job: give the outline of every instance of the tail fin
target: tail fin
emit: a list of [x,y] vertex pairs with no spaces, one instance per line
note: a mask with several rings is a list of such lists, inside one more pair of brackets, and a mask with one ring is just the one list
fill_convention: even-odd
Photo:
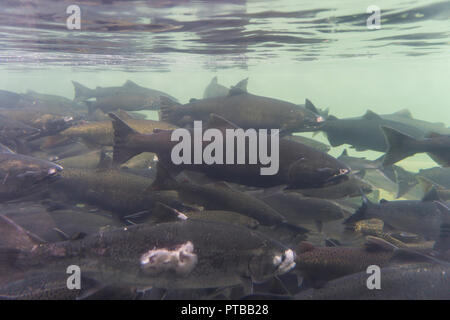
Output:
[[359,221],[367,219],[366,214],[368,207],[372,204],[368,198],[367,198],[363,192],[362,191],[362,196],[363,202],[360,208],[357,209],[354,214],[353,214],[343,221],[343,224],[350,225],[351,225]]
[[398,184],[398,189],[397,193],[396,198],[400,198],[401,197],[411,190],[412,188],[418,184],[418,181],[415,175],[398,166],[393,166],[395,172],[396,178],[396,180]]
[[165,166],[159,161],[158,161],[156,166],[157,174],[156,172],[156,177],[154,181],[151,186],[152,191],[153,190],[177,190],[179,184],[178,182]]
[[443,189],[443,187],[436,184],[432,181],[424,177],[420,176],[418,176],[417,179],[423,191],[424,195],[430,192],[433,188],[434,186],[437,190],[442,189]]
[[417,140],[410,136],[396,130],[388,127],[382,126],[381,128],[385,136],[386,141],[388,145],[388,149],[383,161],[383,166],[389,166],[403,159],[413,155],[416,153],[411,147]]
[[0,214],[0,243],[1,247],[13,248],[20,250],[28,250],[32,248],[35,244],[44,242],[39,237],[27,231],[17,224],[12,220],[6,216]]
[[120,164],[125,162],[133,157],[140,153],[133,150],[129,150],[128,145],[129,135],[133,134],[137,134],[137,132],[126,124],[123,120],[113,113],[108,113],[108,114],[112,120],[114,135],[113,163],[114,164]]
[[393,166],[383,166],[383,162],[385,157],[385,155],[383,155],[378,158],[374,160],[374,164],[378,167],[377,168],[376,170],[389,180],[395,183],[397,181],[395,173],[395,170]]
[[43,240],[27,231],[6,216],[0,214],[0,272],[3,273],[11,272],[14,268],[14,264],[21,253],[32,249],[37,243],[43,243]]
[[161,121],[164,121],[169,123],[173,123],[175,120],[174,116],[174,112],[179,104],[176,102],[164,96],[160,96],[160,107],[159,116]]
[[73,87],[74,85],[75,94],[74,101],[81,101],[86,100],[90,98],[94,97],[94,90],[90,89],[75,81],[72,81]]
[[93,115],[95,113],[96,109],[94,105],[94,101],[86,101],[88,100],[84,101],[84,102],[88,109],[88,113],[89,115]]

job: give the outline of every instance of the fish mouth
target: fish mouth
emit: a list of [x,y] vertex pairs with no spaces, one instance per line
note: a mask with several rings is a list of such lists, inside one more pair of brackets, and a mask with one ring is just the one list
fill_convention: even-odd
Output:
[[55,166],[48,169],[47,173],[43,178],[39,180],[34,183],[35,185],[40,183],[45,182],[51,183],[56,181],[60,179],[62,177],[58,174],[63,170],[63,167],[58,165],[55,165]]
[[325,121],[325,118],[321,116],[319,116],[316,118],[316,121],[317,123],[321,123]]
[[352,171],[348,168],[340,168],[338,173],[337,173],[326,179],[326,183],[336,183],[346,180],[344,179],[348,179],[348,174]]
[[275,275],[281,275],[286,273],[293,269],[296,265],[295,260],[295,254],[293,250],[289,249],[288,249],[281,255],[276,255],[273,259],[273,264],[277,267],[275,273]]
[[298,132],[307,131],[319,131],[323,127],[326,122],[325,118],[321,116],[315,116],[317,117],[309,118],[305,121],[305,122],[303,126],[303,130],[302,130]]

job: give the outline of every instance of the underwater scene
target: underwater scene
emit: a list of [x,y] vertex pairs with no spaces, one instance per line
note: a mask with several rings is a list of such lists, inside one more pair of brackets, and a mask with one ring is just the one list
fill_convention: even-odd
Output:
[[310,0],[158,0],[142,1],[108,0],[0,0],[0,300],[15,300],[429,300],[450,300],[450,2],[433,0],[314,1]]

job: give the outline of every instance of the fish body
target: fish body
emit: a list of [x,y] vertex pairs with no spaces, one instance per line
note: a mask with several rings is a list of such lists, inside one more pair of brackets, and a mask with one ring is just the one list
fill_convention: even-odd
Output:
[[349,224],[365,219],[370,219],[374,218],[379,219],[395,229],[421,235],[427,239],[436,240],[441,236],[441,228],[450,224],[450,210],[443,204],[437,201],[427,201],[407,200],[389,201],[383,200],[378,204],[373,203],[364,198],[363,205],[351,216],[344,223]]
[[192,203],[200,205],[209,210],[224,210],[236,212],[254,219],[263,225],[276,225],[285,222],[285,217],[266,203],[252,196],[234,189],[230,187],[217,184],[203,185],[198,185],[191,183],[179,183],[176,187],[181,199],[185,202]]
[[[285,184],[291,187],[305,188],[310,187],[318,187],[328,184],[337,183],[346,179],[349,169],[334,158],[327,154],[302,144],[283,139],[279,139],[279,169],[277,173],[272,175],[261,175],[261,170],[263,166],[259,163],[253,164],[226,164],[225,156],[222,160],[223,164],[192,164],[182,163],[178,165],[173,164],[171,158],[172,149],[179,143],[171,140],[172,131],[161,131],[148,135],[139,134],[119,118],[111,113],[114,120],[113,124],[115,133],[114,150],[114,163],[123,163],[135,155],[144,152],[153,152],[157,154],[160,162],[172,170],[176,171],[187,170],[200,171],[216,179],[248,185],[267,187]],[[225,137],[226,129],[237,128],[222,118],[213,116],[215,123],[214,127],[219,129]],[[249,151],[246,147],[245,159],[249,158]],[[237,154],[235,145],[234,156]]]
[[163,96],[173,101],[177,101],[175,98],[161,91],[142,87],[129,80],[121,87],[105,87],[107,88],[98,87],[95,89],[90,89],[72,80],[75,90],[75,101],[84,101],[93,98],[97,99],[93,102],[88,102],[89,111],[92,113],[96,110],[100,109],[104,112],[114,111],[119,109],[131,111],[158,109],[160,104],[160,97]]
[[381,289],[369,289],[367,285],[369,274],[365,271],[346,276],[329,282],[321,288],[317,289],[312,288],[299,293],[294,298],[298,300],[407,300],[446,300],[450,299],[450,286],[449,267],[436,265],[418,264],[419,265],[396,266],[381,268]]
[[353,175],[350,175],[348,180],[343,181],[337,184],[330,185],[319,188],[307,188],[295,189],[291,190],[301,194],[307,197],[319,198],[326,199],[339,199],[349,197],[355,197],[361,195],[361,191],[365,194],[371,193],[372,189],[371,185],[358,178]]
[[21,97],[20,94],[13,92],[4,90],[0,90],[0,107],[3,108],[9,108],[13,109],[16,108],[19,102]]
[[74,300],[85,295],[89,292],[89,289],[94,289],[98,284],[94,281],[85,277],[82,278],[83,287],[79,290],[70,290],[67,286],[67,280],[70,275],[64,272],[39,272],[27,275],[22,279],[8,283],[0,287],[0,300]]
[[232,89],[227,97],[212,98],[200,100],[195,100],[185,105],[166,105],[161,108],[161,119],[167,122],[175,124],[182,127],[187,125],[191,125],[194,121],[208,121],[212,113],[224,118],[244,129],[250,128],[259,129],[279,129],[284,133],[307,131],[317,127],[323,119],[306,109],[285,101],[250,94],[240,89]]
[[382,152],[386,151],[388,146],[380,126],[388,126],[409,134],[415,137],[420,138],[424,136],[424,132],[412,126],[402,123],[384,119],[372,111],[368,111],[362,118],[349,118],[345,119],[329,118],[318,129],[325,132],[330,143],[334,147],[344,144],[348,144],[353,146],[358,151],[370,150]]
[[305,197],[298,193],[294,192],[281,192],[261,198],[265,203],[273,208],[278,212],[279,212],[291,223],[300,225],[313,222],[317,225],[320,231],[322,223],[341,219],[344,217],[342,209],[338,206],[330,201],[323,199]]
[[22,108],[28,110],[36,110],[43,113],[48,114],[63,116],[70,116],[76,118],[84,116],[87,114],[87,108],[85,104],[80,103],[76,103],[64,97],[56,95],[51,95],[38,93],[33,91],[29,91],[26,93],[21,95],[21,99],[18,104],[18,108]]
[[322,285],[328,281],[359,272],[364,271],[371,265],[376,265],[383,267],[387,265],[394,256],[394,251],[379,249],[370,250],[366,247],[316,247],[311,244],[302,242],[296,251],[296,268],[301,274],[313,287]]
[[94,235],[89,235],[82,239],[48,244],[41,244],[28,251],[21,251],[9,259],[9,263],[20,270],[39,271],[51,270],[55,271],[64,270],[70,265],[74,264],[80,267],[82,274],[103,284],[114,285],[135,285],[141,287],[153,286],[168,289],[209,288],[238,285],[246,278],[256,282],[260,282],[290,271],[295,265],[295,255],[293,251],[247,228],[224,223],[189,220],[153,225],[144,224],[104,231]]
[[153,208],[157,202],[161,202],[173,207],[180,208],[181,205],[177,198],[177,193],[172,191],[153,191],[149,190],[153,180],[115,169],[87,169],[68,168],[63,173],[58,181],[52,185],[54,192],[58,191],[70,195],[69,199],[75,199],[93,204],[117,213],[120,217]]
[[330,151],[331,147],[314,139],[309,138],[298,135],[292,135],[290,136],[285,136],[284,139],[295,141],[301,143],[319,150],[323,152],[327,152]]
[[[113,146],[113,127],[111,121],[95,121],[93,122],[81,123],[65,130],[60,135],[75,138],[81,138],[89,143],[101,146]],[[127,118],[127,124],[139,133],[146,134],[151,134],[156,129],[167,130],[176,129],[176,126],[163,122],[151,120],[135,119]]]

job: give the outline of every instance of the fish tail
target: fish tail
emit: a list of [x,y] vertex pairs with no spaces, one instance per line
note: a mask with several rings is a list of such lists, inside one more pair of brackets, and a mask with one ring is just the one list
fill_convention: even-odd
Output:
[[113,113],[108,113],[108,114],[112,120],[114,135],[113,160],[113,164],[121,164],[132,158],[134,156],[140,153],[128,148],[129,136],[132,134],[137,134],[137,132],[133,129],[120,118]]
[[391,181],[395,183],[397,180],[394,167],[392,166],[384,166],[383,163],[385,156],[386,155],[382,155],[382,156],[374,160],[374,163],[377,167],[377,169],[375,169],[385,177]]
[[74,81],[72,81],[73,87],[74,85],[75,94],[74,101],[79,101],[86,100],[93,97],[94,95],[94,90],[90,89],[85,86],[84,86],[78,82]]
[[160,107],[159,116],[161,121],[164,121],[169,123],[173,123],[174,119],[174,116],[177,109],[178,104],[172,100],[164,96],[160,96]]
[[351,225],[359,221],[367,219],[367,210],[369,206],[371,203],[367,198],[363,192],[362,194],[363,202],[360,208],[357,209],[353,214],[343,221],[343,224],[347,225]]
[[0,234],[0,272],[4,273],[16,270],[15,265],[21,254],[31,250],[36,244],[45,242],[37,236],[27,231],[17,224],[7,216],[0,215],[0,230],[2,231]]
[[395,163],[416,153],[412,147],[418,141],[410,136],[396,130],[388,127],[382,126],[381,128],[385,136],[388,147],[386,154],[383,160],[383,166],[390,166]]
[[419,184],[423,191],[424,196],[425,195],[430,192],[433,188],[434,187],[434,183],[430,180],[424,177],[418,176],[417,179],[419,182]]
[[93,101],[84,101],[84,102],[88,109],[88,114],[91,115],[95,112],[96,109]]
[[405,170],[400,167],[396,166],[393,166],[396,177],[397,185],[398,183],[398,188],[396,198],[400,198],[408,192],[419,183],[416,177],[413,175],[408,174]]
[[[154,190],[171,190],[169,189],[177,190],[179,186],[179,184],[169,171],[167,167],[160,162],[158,162],[156,166],[156,177],[154,181],[150,187]],[[174,169],[175,173],[178,170]]]

